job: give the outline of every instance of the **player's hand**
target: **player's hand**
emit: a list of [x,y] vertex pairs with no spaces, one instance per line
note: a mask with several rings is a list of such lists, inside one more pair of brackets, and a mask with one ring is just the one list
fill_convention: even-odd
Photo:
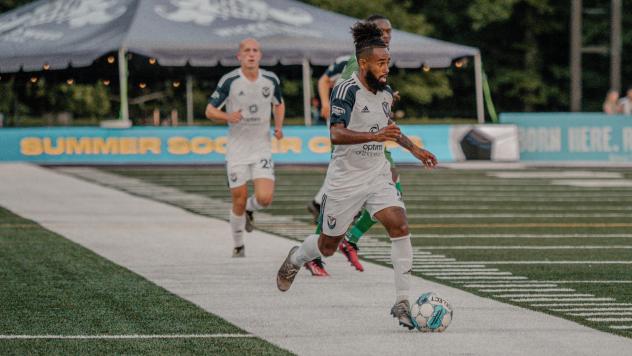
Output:
[[323,102],[321,109],[320,115],[325,119],[328,119],[330,115],[330,105],[328,104],[324,104]]
[[413,155],[422,162],[423,165],[427,168],[434,168],[437,164],[438,162],[435,156],[431,152],[424,149],[418,148],[420,149],[414,150]]
[[392,123],[387,126],[379,130],[375,135],[376,139],[374,140],[378,142],[391,141],[397,141],[401,136],[401,132],[399,127],[396,124]]
[[396,91],[392,94],[393,98],[392,106],[395,106],[401,99],[401,97],[399,91]]
[[226,121],[229,123],[238,123],[242,118],[241,110],[238,111],[229,113],[228,112]]
[[275,128],[274,131],[274,136],[277,140],[281,140],[284,136],[282,130],[283,129],[277,128],[279,129]]

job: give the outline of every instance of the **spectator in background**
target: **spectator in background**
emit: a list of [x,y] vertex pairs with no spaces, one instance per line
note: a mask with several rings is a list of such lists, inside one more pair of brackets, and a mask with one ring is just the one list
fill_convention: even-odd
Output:
[[320,100],[316,97],[312,97],[311,102],[311,116],[312,124],[315,125],[322,125],[326,124],[326,121],[321,117],[320,108]]
[[623,114],[624,115],[632,115],[632,86],[630,87],[629,87],[626,93],[626,96],[618,100],[619,108],[619,113]]
[[608,115],[616,115],[620,113],[618,99],[619,101],[619,92],[616,90],[612,89],[608,91],[606,98],[603,104],[603,112]]

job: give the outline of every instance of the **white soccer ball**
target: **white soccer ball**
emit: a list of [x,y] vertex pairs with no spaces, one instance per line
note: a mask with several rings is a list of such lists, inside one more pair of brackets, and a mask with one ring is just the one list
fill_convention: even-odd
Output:
[[421,295],[411,306],[411,312],[412,318],[416,321],[418,330],[424,332],[442,332],[448,327],[452,319],[453,313],[453,309],[450,303],[445,299],[432,292],[428,292]]

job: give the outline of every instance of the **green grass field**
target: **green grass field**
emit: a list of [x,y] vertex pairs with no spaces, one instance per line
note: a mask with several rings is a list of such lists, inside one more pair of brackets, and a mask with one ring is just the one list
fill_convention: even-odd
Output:
[[[4,355],[49,354],[179,354],[285,355],[289,353],[249,334],[244,331],[159,287],[143,278],[32,222],[0,208],[0,353]],[[127,339],[79,339],[75,338],[15,339],[8,338],[17,335],[32,336],[53,335],[57,336],[186,335],[175,339],[166,337]]]
[[[414,272],[420,276],[491,298],[552,314],[604,331],[632,337],[632,183],[632,171],[612,169],[549,169],[514,171],[507,175],[500,171],[438,169],[433,171],[402,166],[402,181],[414,246],[418,251]],[[108,167],[105,171],[229,202],[224,169],[220,167]],[[322,182],[325,172],[324,167],[276,167],[277,187],[275,200],[267,213],[292,217],[305,224],[312,220],[304,208]],[[378,243],[387,241],[384,231],[378,224],[359,244],[365,259],[388,265],[388,249]],[[289,224],[268,223],[260,219],[257,225],[260,229],[293,238],[303,238],[303,230],[293,230]],[[224,217],[226,212],[201,211],[183,201],[175,204],[192,211],[216,217]],[[429,253],[437,260],[428,260],[423,253]]]

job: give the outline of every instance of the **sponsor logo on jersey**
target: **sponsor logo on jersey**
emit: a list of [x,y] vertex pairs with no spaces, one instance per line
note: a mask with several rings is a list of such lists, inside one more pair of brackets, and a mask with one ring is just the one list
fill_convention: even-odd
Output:
[[336,225],[336,218],[330,215],[328,215],[327,218],[327,222],[328,226],[330,229],[334,229]]
[[379,129],[379,124],[376,124],[372,126],[369,130],[370,133],[376,133],[378,132],[380,128]]
[[384,112],[387,118],[390,118],[390,104],[387,102],[383,102],[382,105]]
[[258,108],[256,104],[253,104],[249,106],[249,111],[252,115],[253,114],[257,113],[258,109]]
[[370,112],[367,106],[365,105],[363,109],[360,111],[363,113],[368,113]]
[[332,116],[333,115],[341,116],[343,115],[347,112],[346,111],[344,108],[336,106],[332,106],[331,109]]
[[268,98],[270,95],[271,91],[270,87],[263,87],[262,90],[262,95],[265,97],[263,98]]

